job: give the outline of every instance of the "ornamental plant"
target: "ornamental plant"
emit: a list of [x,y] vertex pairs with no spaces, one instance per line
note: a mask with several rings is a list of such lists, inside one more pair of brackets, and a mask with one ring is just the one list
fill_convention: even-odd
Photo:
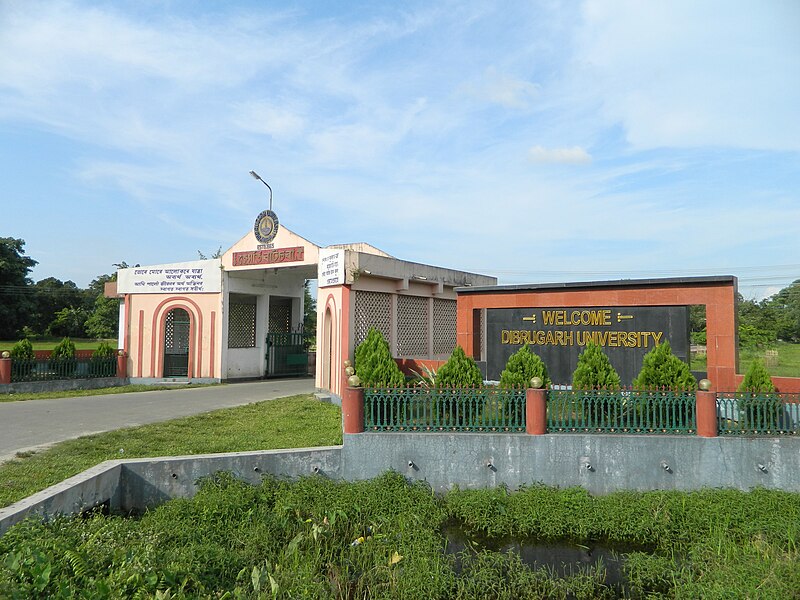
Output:
[[116,371],[116,365],[113,364],[113,360],[116,355],[116,350],[107,343],[103,341],[93,352],[90,361],[90,374],[96,376],[113,376]]
[[28,378],[33,371],[35,364],[35,355],[32,343],[26,338],[15,343],[10,352],[10,357],[12,360],[12,380],[24,380]]
[[691,373],[688,365],[672,353],[670,343],[666,341],[654,348],[644,356],[642,368],[633,382],[634,388],[643,390],[647,389],[664,388],[676,391],[680,390],[691,391],[697,389],[697,381]]
[[764,364],[760,359],[756,359],[750,364],[742,382],[737,391],[744,392],[766,392],[773,393],[775,389],[771,378]]
[[75,344],[67,337],[66,337],[56,345],[51,354],[51,360],[63,360],[74,359],[76,351]]
[[621,382],[619,375],[612,365],[608,357],[599,345],[589,342],[579,356],[576,369],[573,374],[572,388],[585,390],[592,389],[619,389]]
[[402,386],[405,382],[405,377],[392,357],[388,344],[381,333],[376,328],[370,328],[366,338],[355,350],[354,361],[354,368],[363,386],[367,387],[386,386]]
[[35,356],[32,343],[26,338],[15,343],[10,352],[10,357],[15,360],[22,361],[34,360]]
[[527,388],[530,384],[530,380],[534,377],[541,377],[544,389],[550,386],[551,381],[549,377],[545,363],[539,356],[530,350],[529,345],[525,344],[520,349],[510,356],[504,369],[501,374],[500,383],[500,388]]
[[483,376],[474,359],[467,356],[461,346],[457,345],[446,363],[438,370],[436,383],[440,387],[465,388],[482,386],[483,382]]

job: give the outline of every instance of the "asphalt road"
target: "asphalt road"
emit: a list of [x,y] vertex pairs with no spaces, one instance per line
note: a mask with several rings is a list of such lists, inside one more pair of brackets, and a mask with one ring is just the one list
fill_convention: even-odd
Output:
[[0,403],[0,462],[11,458],[17,452],[35,449],[61,441],[100,432],[172,419],[222,408],[237,406],[298,394],[313,393],[315,381],[311,378],[260,381],[194,388],[119,394]]

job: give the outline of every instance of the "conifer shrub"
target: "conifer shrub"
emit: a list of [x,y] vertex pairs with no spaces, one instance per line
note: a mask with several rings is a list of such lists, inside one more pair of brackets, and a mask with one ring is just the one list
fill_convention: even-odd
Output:
[[103,341],[93,352],[90,361],[89,373],[93,376],[112,376],[116,374],[116,366],[113,360],[116,356],[116,350],[107,343]]
[[17,381],[27,379],[33,371],[35,364],[35,355],[32,344],[26,337],[14,344],[10,352],[10,357],[12,360],[12,379]]
[[388,344],[381,333],[376,328],[370,328],[366,338],[356,349],[354,357],[355,361],[354,368],[363,386],[367,387],[388,386],[402,386],[405,382],[405,377],[392,357]]
[[500,383],[500,388],[525,388],[529,387],[531,378],[538,377],[542,378],[544,388],[548,388],[551,382],[549,377],[545,363],[538,355],[531,351],[527,343],[516,352],[510,356],[504,369],[501,374]]
[[49,368],[58,374],[70,377],[74,374],[77,364],[75,360],[76,349],[74,344],[67,336],[53,348],[49,363]]
[[68,337],[64,337],[54,348],[51,354],[51,360],[60,360],[75,359],[76,349],[75,345]]
[[654,348],[644,356],[642,368],[633,382],[634,388],[642,390],[664,388],[677,391],[691,391],[697,389],[697,381],[691,373],[688,365],[673,354],[669,342],[666,341]]
[[764,364],[760,359],[756,359],[750,364],[742,382],[737,391],[744,392],[774,392],[775,390],[772,380]]
[[457,345],[447,362],[441,366],[437,374],[437,385],[441,387],[463,388],[472,387],[480,387],[483,382],[483,376],[474,359],[467,356],[461,347]]
[[572,388],[581,390],[596,389],[619,389],[621,382],[619,375],[612,365],[608,357],[599,345],[589,342],[579,356],[576,369],[573,374]]
[[10,352],[10,358],[17,360],[33,360],[35,356],[32,343],[26,338],[15,343]]
[[776,429],[783,425],[785,409],[781,396],[775,394],[775,389],[770,376],[762,360],[756,359],[750,364],[743,380],[738,389],[743,395],[737,397],[738,407],[744,427],[750,429],[758,429],[765,428],[769,430]]

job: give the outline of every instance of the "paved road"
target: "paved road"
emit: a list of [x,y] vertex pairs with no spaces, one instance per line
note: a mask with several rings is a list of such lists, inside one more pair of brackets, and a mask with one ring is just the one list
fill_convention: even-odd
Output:
[[303,378],[240,383],[216,386],[172,390],[0,403],[0,462],[12,457],[16,452],[28,450],[84,435],[166,420],[224,408],[314,391],[314,379]]

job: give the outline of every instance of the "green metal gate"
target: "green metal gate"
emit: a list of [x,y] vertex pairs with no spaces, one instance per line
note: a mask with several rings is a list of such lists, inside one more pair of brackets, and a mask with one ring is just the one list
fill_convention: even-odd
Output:
[[164,353],[163,376],[167,378],[188,376],[190,320],[189,314],[184,309],[176,308],[167,313],[164,336]]
[[267,353],[266,357],[267,367],[266,377],[292,376],[303,376],[308,374],[308,350],[302,333],[268,333],[266,340]]

